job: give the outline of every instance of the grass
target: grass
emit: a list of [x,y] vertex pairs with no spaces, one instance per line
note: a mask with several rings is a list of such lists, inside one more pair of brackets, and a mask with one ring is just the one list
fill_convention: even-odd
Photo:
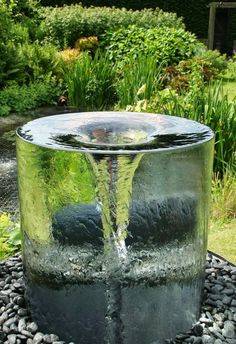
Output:
[[223,87],[224,93],[228,95],[228,98],[231,102],[236,96],[236,81],[224,81],[223,83]]
[[210,226],[208,238],[208,249],[220,255],[229,261],[235,264],[236,264],[236,219],[232,219],[229,223],[216,222],[211,223]]
[[213,178],[212,187],[211,219],[210,224],[208,240],[208,249],[224,257],[232,263],[236,264],[236,176],[229,170],[227,170],[222,180],[217,175]]

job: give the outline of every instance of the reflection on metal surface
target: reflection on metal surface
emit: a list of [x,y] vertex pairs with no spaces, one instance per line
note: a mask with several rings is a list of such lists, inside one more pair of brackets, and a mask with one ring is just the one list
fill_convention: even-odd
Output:
[[44,331],[57,333],[67,341],[98,344],[147,344],[175,336],[178,332],[187,330],[197,318],[200,307],[207,236],[208,201],[213,153],[213,135],[210,129],[195,122],[169,116],[149,114],[106,113],[83,113],[55,116],[32,121],[18,130],[17,145],[18,171],[23,239],[23,252],[27,283],[27,294],[34,317]]

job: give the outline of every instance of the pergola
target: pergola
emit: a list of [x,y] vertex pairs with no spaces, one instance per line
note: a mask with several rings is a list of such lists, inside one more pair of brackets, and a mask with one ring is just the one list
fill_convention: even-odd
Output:
[[226,8],[224,9],[232,8],[236,8],[236,2],[211,2],[208,6],[210,9],[209,19],[208,34],[208,47],[209,49],[213,49],[214,39],[215,26],[216,10],[218,8]]

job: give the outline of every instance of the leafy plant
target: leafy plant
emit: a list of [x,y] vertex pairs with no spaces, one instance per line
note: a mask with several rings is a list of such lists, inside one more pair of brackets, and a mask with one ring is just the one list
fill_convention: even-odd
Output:
[[103,37],[103,46],[105,46],[112,61],[122,61],[132,57],[135,58],[140,55],[151,55],[155,56],[158,63],[163,63],[167,65],[177,63],[184,59],[191,58],[195,53],[198,47],[202,45],[202,44],[198,42],[195,36],[181,28],[165,27],[145,28],[134,25],[119,29],[115,32],[108,32]]
[[207,88],[195,86],[194,81],[190,88],[187,92],[180,94],[175,90],[167,88],[156,93],[149,101],[143,100],[128,108],[131,111],[142,111],[158,113],[163,113],[192,119],[207,125],[215,132],[215,148],[214,171],[222,176],[228,168],[233,171],[236,171],[235,153],[236,151],[236,120],[235,116],[236,106],[236,98],[233,102],[229,101],[227,95],[224,94],[221,83],[217,82],[208,86]]
[[14,223],[11,218],[10,214],[5,213],[1,213],[3,214],[0,214],[0,260],[4,259],[11,255],[15,252],[19,250],[21,246],[21,238],[20,227],[19,223]]
[[62,65],[60,59],[58,59],[57,50],[53,45],[40,46],[37,42],[33,44],[24,44],[19,47],[18,51],[22,61],[24,61],[24,67],[25,81],[26,83],[39,80],[44,80],[49,77],[53,76],[57,76],[58,78],[62,77],[63,73]]
[[176,14],[163,12],[162,10],[157,9],[153,10],[149,9],[145,9],[141,11],[135,11],[123,9],[104,7],[92,7],[86,8],[79,5],[72,5],[58,8],[49,7],[41,10],[41,16],[44,18],[40,26],[39,38],[48,40],[63,49],[67,46],[73,47],[77,38],[92,36],[97,36],[98,38],[108,30],[114,31],[122,27],[127,27],[132,24],[137,24],[138,26],[147,28],[154,27],[166,27],[185,28],[181,18],[177,18]]
[[123,66],[122,70],[118,76],[118,79],[116,85],[117,93],[119,100],[118,107],[124,108],[126,106],[134,103],[142,99],[149,99],[160,86],[161,82],[160,76],[163,66],[158,64],[155,56],[147,55],[149,56],[140,56],[136,59],[132,58]]
[[0,8],[0,30],[1,34],[0,49],[0,89],[4,87],[8,82],[10,80],[18,79],[22,80],[23,76],[22,70],[23,62],[20,57],[18,51],[17,46],[14,42],[16,38],[13,31],[14,23],[12,19],[9,11],[6,5],[2,5]]
[[68,85],[68,91],[70,102],[81,110],[97,110],[106,109],[115,103],[116,95],[114,85],[114,70],[113,66],[108,59],[97,51],[95,55],[94,60],[88,53],[81,54],[81,56],[75,64],[67,79]]
[[13,112],[17,113],[22,112],[33,109],[37,107],[50,104],[54,104],[57,97],[62,93],[60,85],[55,79],[45,79],[45,81],[39,81],[31,83],[27,86],[26,85],[20,86],[16,84],[5,88],[0,92],[0,116],[6,116]]
[[89,37],[83,37],[78,39],[75,43],[75,47],[80,50],[82,51],[86,51],[93,52],[97,49],[99,44],[98,39],[96,36],[91,36]]
[[80,50],[76,48],[68,48],[63,50],[57,53],[58,57],[62,59],[65,64],[71,64],[77,60],[80,54]]

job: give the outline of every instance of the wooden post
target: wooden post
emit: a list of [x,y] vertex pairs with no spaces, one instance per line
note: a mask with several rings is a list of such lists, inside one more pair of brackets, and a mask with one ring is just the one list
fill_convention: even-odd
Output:
[[208,30],[208,49],[214,50],[213,49],[214,40],[215,22],[216,10],[216,6],[213,2],[212,4],[211,2],[210,7],[209,23]]

